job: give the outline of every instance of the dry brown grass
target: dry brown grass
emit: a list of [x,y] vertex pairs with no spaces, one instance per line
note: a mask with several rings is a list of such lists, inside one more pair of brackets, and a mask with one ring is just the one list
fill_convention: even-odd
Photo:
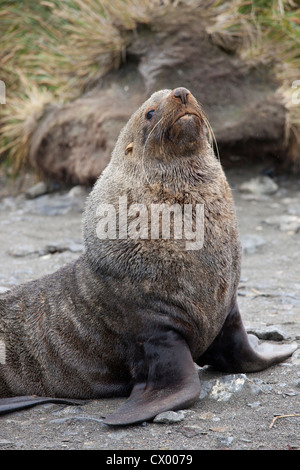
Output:
[[[296,92],[295,87],[296,81],[300,79],[300,5],[298,0],[258,0],[254,1],[240,0],[234,0],[230,2],[216,1],[214,5],[216,13],[215,21],[208,31],[215,42],[223,47],[235,52],[247,63],[256,65],[263,64],[269,65],[281,85],[278,90],[278,96],[287,109],[285,132],[287,145],[292,147],[289,155],[295,166],[300,171],[300,104],[295,100]],[[300,90],[300,82],[297,89]]]
[[135,28],[138,22],[148,22],[146,11],[149,5],[148,1],[118,0],[111,2],[104,0],[70,0],[62,2],[57,0],[37,2],[30,0],[25,2],[4,2],[4,7],[0,14],[0,21],[5,32],[1,42],[0,63],[1,78],[6,84],[7,91],[6,104],[1,110],[0,124],[1,128],[0,143],[0,159],[8,155],[13,167],[17,171],[26,163],[30,139],[46,104],[54,101],[63,102],[73,99],[81,94],[88,84],[98,79],[110,70],[119,67],[128,41],[127,32]]
[[[24,2],[3,0],[0,15],[0,26],[4,33],[1,39],[0,62],[0,78],[5,81],[7,90],[6,105],[1,107],[0,160],[7,155],[16,170],[26,163],[30,138],[47,103],[69,101],[80,95],[93,83],[110,70],[118,68],[126,56],[126,49],[138,24],[150,24],[153,14],[168,8],[180,8],[180,0],[68,0],[28,1]],[[299,53],[300,19],[299,8],[294,0],[235,0],[228,2],[222,0],[211,3],[209,34],[215,42],[241,56],[244,60],[255,64],[268,63],[282,84],[280,92],[288,110],[287,121],[287,140],[292,135],[300,140],[300,106],[293,103],[292,81],[300,78],[300,57]],[[202,1],[198,0],[185,0],[185,4],[197,9],[200,15]]]

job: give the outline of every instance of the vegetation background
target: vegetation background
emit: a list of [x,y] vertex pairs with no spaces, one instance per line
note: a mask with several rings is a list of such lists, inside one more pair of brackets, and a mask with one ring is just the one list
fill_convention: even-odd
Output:
[[[211,41],[231,58],[235,56],[252,67],[268,67],[272,76],[278,83],[277,98],[285,109],[284,135],[286,150],[281,158],[288,159],[288,167],[298,172],[300,167],[300,106],[294,98],[296,90],[293,86],[300,77],[300,17],[299,0],[235,0],[231,1],[167,0],[63,0],[28,1],[0,0],[0,21],[1,40],[0,59],[0,79],[6,83],[6,104],[0,106],[0,162],[7,175],[19,175],[22,169],[34,167],[29,157],[32,138],[48,109],[47,105],[55,103],[60,106],[73,102],[98,85],[107,74],[121,70],[131,58],[126,51],[133,48],[139,34],[143,33],[145,38],[160,34],[155,27],[158,22],[163,30],[171,16],[180,29],[182,12],[188,12],[206,24],[206,40]],[[34,169],[38,173],[39,162]]]

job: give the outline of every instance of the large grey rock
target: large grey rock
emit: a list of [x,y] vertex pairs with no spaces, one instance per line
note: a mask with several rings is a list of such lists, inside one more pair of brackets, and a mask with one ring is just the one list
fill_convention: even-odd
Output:
[[267,195],[276,193],[278,189],[277,183],[269,177],[261,175],[255,178],[253,178],[248,181],[246,181],[240,185],[240,192],[261,196],[259,195]]
[[179,8],[170,6],[170,10],[158,9],[147,25],[140,24],[134,32],[129,33],[126,61],[120,69],[105,76],[87,93],[74,101],[61,105],[49,105],[31,139],[30,152],[30,161],[43,175],[58,181],[85,184],[93,183],[108,163],[118,134],[130,116],[151,93],[160,89],[184,86],[190,90],[202,104],[207,113],[221,151],[260,156],[276,149],[277,154],[284,150],[284,131],[286,110],[279,99],[277,91],[279,87],[270,68],[262,64],[258,67],[247,65],[233,50],[229,52],[218,46],[209,32],[213,21],[202,1],[196,9],[182,3]]

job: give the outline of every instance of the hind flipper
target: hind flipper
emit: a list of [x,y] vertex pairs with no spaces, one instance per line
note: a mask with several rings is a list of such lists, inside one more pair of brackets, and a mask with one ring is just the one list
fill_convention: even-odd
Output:
[[55,398],[45,397],[31,396],[19,396],[15,397],[1,398],[0,401],[0,415],[8,414],[12,412],[20,410],[42,404],[48,403],[52,403],[72,405],[81,405],[87,402],[80,400],[73,399]]
[[232,372],[251,372],[263,370],[273,365],[283,361],[293,354],[297,347],[296,343],[290,344],[276,345],[264,342],[260,343],[258,339],[253,335],[248,335],[245,330],[237,304],[235,305],[229,314],[221,331],[206,352],[196,361],[199,366],[210,365],[221,371]]
[[136,382],[128,399],[117,411],[109,415],[104,419],[104,423],[111,425],[124,425],[136,423],[152,419],[158,414],[164,411],[184,408],[189,406],[197,400],[200,394],[200,381],[188,346],[184,339],[176,332],[172,331],[167,331],[153,336],[144,343],[144,351],[145,355],[144,366],[146,367],[144,379]]

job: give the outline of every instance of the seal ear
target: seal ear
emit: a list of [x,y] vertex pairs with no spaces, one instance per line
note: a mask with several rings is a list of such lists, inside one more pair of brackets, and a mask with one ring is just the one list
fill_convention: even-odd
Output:
[[132,152],[133,148],[133,142],[130,142],[132,143],[128,144],[125,150],[125,155],[126,155],[130,152]]
[[181,335],[174,331],[169,331],[156,334],[144,343],[144,347],[145,357],[143,363],[143,380],[137,380],[127,401],[115,412],[109,415],[104,419],[104,423],[111,425],[125,425],[150,420],[163,411],[179,409],[188,407],[198,399],[200,394],[200,381],[188,345]]

